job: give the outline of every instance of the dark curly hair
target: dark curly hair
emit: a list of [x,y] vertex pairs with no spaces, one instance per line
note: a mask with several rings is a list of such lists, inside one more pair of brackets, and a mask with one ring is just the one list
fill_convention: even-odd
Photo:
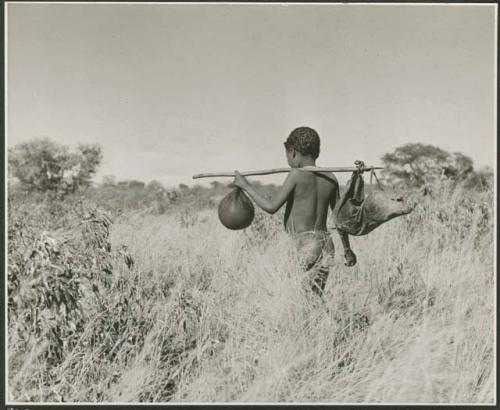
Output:
[[284,144],[287,150],[293,149],[299,152],[303,155],[309,155],[315,159],[319,156],[320,150],[320,139],[318,133],[314,129],[307,127],[298,127],[292,131],[287,139]]

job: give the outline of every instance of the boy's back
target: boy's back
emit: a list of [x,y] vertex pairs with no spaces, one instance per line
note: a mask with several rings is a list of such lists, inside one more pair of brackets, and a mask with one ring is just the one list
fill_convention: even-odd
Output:
[[287,201],[284,221],[286,230],[291,233],[297,233],[316,231],[327,232],[327,225],[328,207],[335,204],[336,200],[339,196],[338,182],[334,175],[328,172],[318,172],[304,171],[299,168],[291,170],[291,177],[294,181],[294,190]]

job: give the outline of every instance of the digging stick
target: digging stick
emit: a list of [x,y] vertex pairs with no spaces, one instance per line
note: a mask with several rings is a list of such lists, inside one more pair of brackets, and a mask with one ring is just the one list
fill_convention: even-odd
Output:
[[[321,172],[352,172],[357,170],[366,171],[374,170],[379,169],[384,169],[384,167],[378,166],[369,166],[360,168],[356,167],[315,167],[310,166],[306,167],[296,168],[302,171]],[[261,175],[265,175],[290,172],[292,168],[276,168],[274,169],[263,170],[255,171],[248,171],[240,172],[241,175],[246,176]],[[193,175],[193,179],[205,178],[210,177],[233,177],[235,176],[234,172],[215,172],[213,173],[204,173]]]

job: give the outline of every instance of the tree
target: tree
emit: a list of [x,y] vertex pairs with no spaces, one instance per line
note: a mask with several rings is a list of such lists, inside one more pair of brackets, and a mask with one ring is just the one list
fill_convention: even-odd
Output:
[[147,185],[146,187],[147,191],[154,194],[163,193],[166,191],[162,183],[156,180],[151,180]]
[[448,162],[443,165],[443,175],[448,178],[455,180],[464,180],[468,178],[474,171],[473,162],[471,158],[457,152],[453,152],[455,153],[449,154]]
[[102,185],[105,186],[115,186],[117,180],[115,175],[104,175],[102,179]]
[[436,146],[419,143],[412,143],[396,148],[394,152],[385,154],[382,159],[385,168],[382,174],[388,182],[396,185],[401,184],[417,187],[421,187],[431,185],[441,179],[446,179],[458,182],[466,180],[474,172],[472,159],[458,152],[450,153]]
[[494,183],[494,172],[492,168],[487,166],[481,168],[477,171],[470,174],[465,182],[465,187],[470,189],[474,188],[480,190],[489,189],[493,189]]
[[129,180],[128,182],[127,180],[128,188],[135,189],[144,189],[145,187],[145,183],[141,181],[135,180]]
[[101,162],[102,158],[101,148],[97,145],[91,144],[80,144],[75,152],[70,152],[68,147],[54,142],[47,138],[38,138],[25,143],[18,144],[9,150],[8,158],[9,174],[17,179],[24,188],[30,191],[49,192],[62,196],[70,192],[74,192],[80,188],[89,186],[92,178]]
[[77,153],[72,157],[78,169],[78,173],[76,174],[77,186],[89,186],[91,182],[91,178],[95,173],[102,160],[102,151],[100,146],[96,144],[79,144]]

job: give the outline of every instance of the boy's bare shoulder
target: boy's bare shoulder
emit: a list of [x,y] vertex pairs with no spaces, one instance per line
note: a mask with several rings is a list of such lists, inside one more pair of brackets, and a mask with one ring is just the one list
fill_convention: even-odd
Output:
[[338,185],[338,181],[335,175],[331,172],[318,172],[314,173],[318,176],[319,176],[333,184]]
[[331,172],[320,172],[316,171],[312,172],[306,171],[299,168],[292,168],[289,174],[289,178],[291,182],[295,182],[302,181],[307,183],[312,175],[319,177],[327,182],[338,186],[338,181],[335,175]]
[[290,179],[296,182],[310,183],[310,178],[314,177],[312,176],[314,175],[318,175],[318,172],[314,172],[308,171],[304,169],[298,168],[292,168],[289,174],[290,174]]

